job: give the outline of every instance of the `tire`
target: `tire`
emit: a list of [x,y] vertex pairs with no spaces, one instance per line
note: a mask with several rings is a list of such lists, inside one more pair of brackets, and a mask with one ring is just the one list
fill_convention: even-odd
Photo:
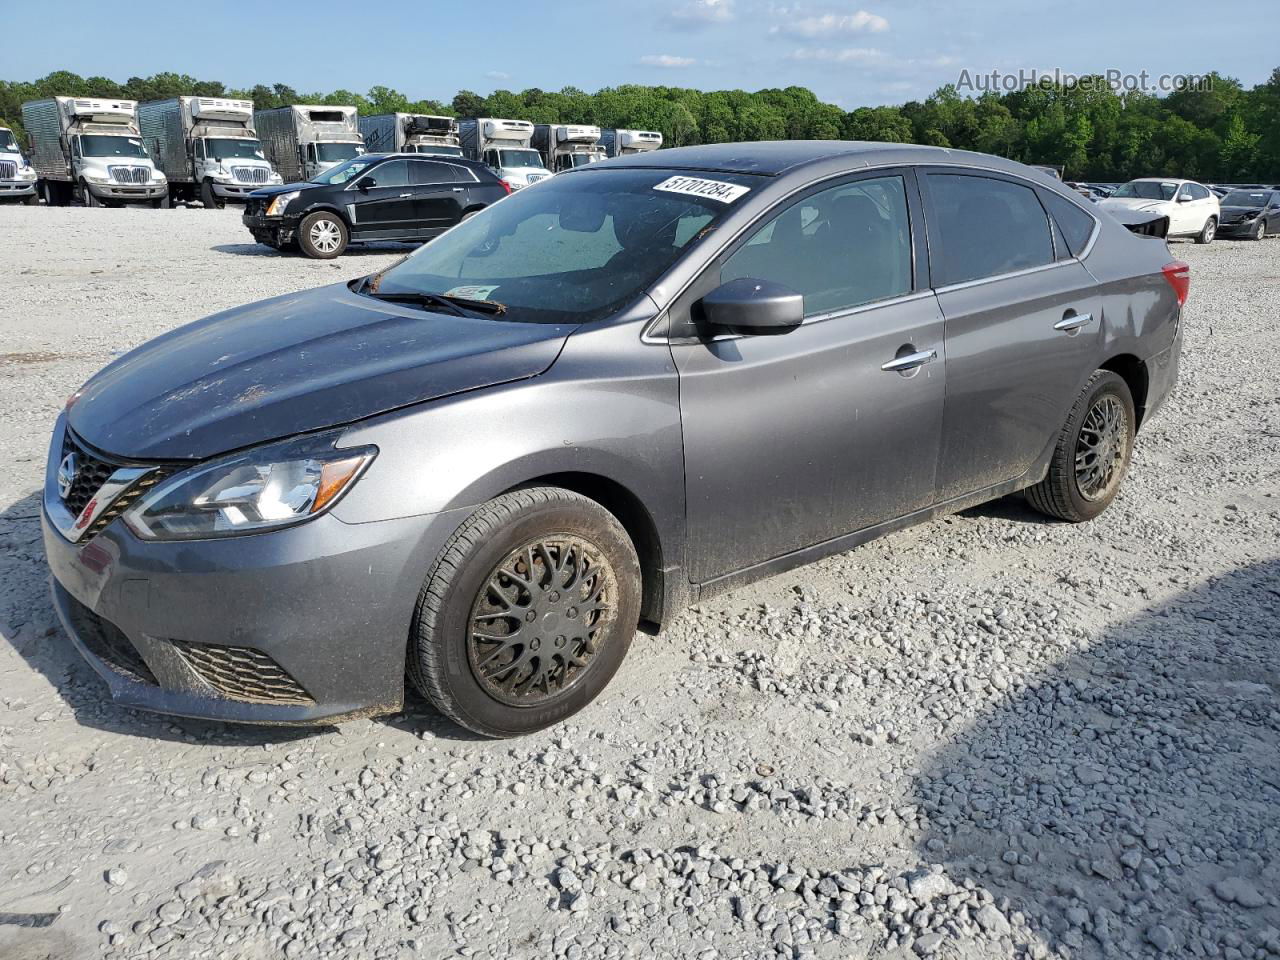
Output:
[[1260,218],[1251,235],[1250,239],[1254,241],[1261,241],[1266,237],[1267,233],[1266,224],[1264,220]]
[[33,206],[38,205],[39,201],[39,196],[35,192],[29,196],[22,198],[22,205]]
[[206,180],[201,182],[200,191],[200,197],[205,209],[222,209],[224,204],[214,195],[211,181]]
[[[1133,398],[1125,380],[1113,372],[1099,369],[1092,376],[1074,404],[1060,433],[1045,479],[1025,491],[1026,500],[1038,511],[1052,517],[1072,522],[1082,522],[1094,518],[1109,506],[1120,490],[1130,462],[1136,430],[1136,418]],[[1080,451],[1082,434],[1095,437],[1094,428],[1098,422],[1095,410],[1114,411],[1121,419],[1114,440],[1108,442],[1101,460],[1113,463],[1106,483],[1097,489],[1087,489],[1077,472],[1077,455]]]
[[[529,734],[561,721],[587,706],[609,682],[625,657],[640,617],[641,575],[635,549],[618,520],[595,501],[558,487],[534,487],[507,493],[481,506],[447,542],[420,591],[407,651],[407,671],[416,688],[446,716],[467,729],[490,738]],[[529,631],[526,642],[488,644],[475,638],[474,623],[494,632],[496,639]],[[578,608],[598,596],[605,608],[586,615]],[[587,654],[572,676],[566,654],[574,658]],[[519,577],[521,565],[528,582],[502,576],[505,569]],[[503,611],[524,610],[523,616],[505,617]],[[497,587],[512,591],[498,601]],[[572,569],[559,566],[577,557]],[[577,561],[589,560],[584,574]]]
[[305,216],[298,229],[297,237],[300,250],[309,257],[319,259],[333,259],[340,255],[347,246],[349,235],[346,225],[336,214],[328,211],[319,211]]
[[169,209],[171,206],[171,199],[167,192],[164,196],[152,200],[151,205],[153,209]]
[[1195,242],[1202,245],[1211,243],[1216,235],[1217,221],[1217,217],[1209,217],[1206,221],[1201,231],[1195,236]]
[[102,200],[95,196],[90,189],[87,184],[82,184],[82,193],[85,206],[95,208],[104,206]]

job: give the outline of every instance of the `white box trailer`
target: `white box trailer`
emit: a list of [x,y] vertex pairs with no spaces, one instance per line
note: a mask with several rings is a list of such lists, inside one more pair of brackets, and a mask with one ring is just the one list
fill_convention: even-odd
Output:
[[266,157],[286,183],[307,180],[340,163],[366,152],[359,129],[357,108],[353,106],[293,105],[254,112],[254,121]]
[[453,117],[403,113],[391,113],[359,117],[359,128],[364,140],[366,150],[372,153],[405,152],[463,157],[457,120]]
[[20,147],[11,128],[0,124],[0,200],[17,200],[30,205],[38,203],[37,182],[37,173]]
[[601,131],[600,142],[609,158],[637,154],[662,148],[663,136],[660,132],[628,129],[606,128]]
[[187,201],[201,200],[207,209],[221,207],[227,199],[241,200],[254,189],[283,182],[266,159],[254,126],[254,112],[252,101],[190,96],[183,96],[165,100],[145,102],[138,106],[139,127],[148,151],[169,181],[171,199]]
[[137,123],[137,102],[131,100],[57,96],[22,104],[23,123],[31,140],[32,160],[48,205],[68,205],[77,198],[89,206],[113,205],[143,201],[155,206],[168,206],[168,182],[147,153]]
[[599,126],[587,125],[537,124],[535,128],[532,144],[540,153],[546,166],[553,172],[560,172],[605,159],[605,148],[600,144],[601,132]]
[[551,176],[540,155],[531,145],[535,126],[528,121],[493,118],[466,118],[459,121],[459,131],[464,157],[486,163],[514,191]]

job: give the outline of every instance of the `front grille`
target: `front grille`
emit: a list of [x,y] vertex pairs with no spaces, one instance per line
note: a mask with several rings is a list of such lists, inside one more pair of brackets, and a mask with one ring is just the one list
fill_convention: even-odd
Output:
[[17,168],[16,163],[12,161],[0,161],[0,180],[11,180],[16,178]]
[[[77,441],[68,428],[64,435],[62,458],[73,452],[77,459],[77,468],[71,488],[62,501],[73,516],[77,518],[120,464],[111,463],[90,450],[83,444]],[[116,497],[109,506],[100,513],[81,538],[81,542],[86,542],[99,533],[151,487],[175,473],[181,467],[174,465],[158,465]]]
[[257,702],[307,704],[315,702],[306,690],[269,656],[261,651],[245,647],[210,645],[172,639],[173,644],[195,671],[218,692],[231,699]]
[[90,652],[114,671],[136,681],[158,685],[155,676],[125,634],[116,626],[98,615],[67,593],[68,618],[79,639]]
[[268,172],[266,169],[258,167],[232,167],[232,172],[238,182],[244,183],[263,184],[267,183],[269,178]]
[[111,166],[110,172],[115,182],[127,184],[147,184],[150,179],[150,172],[146,167],[126,166]]

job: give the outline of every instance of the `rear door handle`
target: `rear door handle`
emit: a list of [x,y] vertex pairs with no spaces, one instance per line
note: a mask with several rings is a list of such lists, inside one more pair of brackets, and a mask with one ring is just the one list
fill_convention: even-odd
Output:
[[927,350],[901,356],[881,365],[881,370],[888,372],[903,372],[917,368],[937,358],[937,350]]
[[1078,315],[1074,314],[1066,316],[1054,324],[1054,329],[1058,331],[1069,332],[1077,330],[1093,321],[1092,314],[1087,313]]
[[454,187],[456,188],[451,188],[452,192],[462,192],[466,188]]
[[403,193],[398,196],[402,199],[406,198],[410,198],[414,195],[411,193]]

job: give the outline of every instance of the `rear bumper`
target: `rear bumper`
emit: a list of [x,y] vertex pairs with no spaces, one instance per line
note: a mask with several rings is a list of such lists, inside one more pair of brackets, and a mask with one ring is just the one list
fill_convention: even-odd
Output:
[[1171,395],[1176,385],[1183,339],[1182,332],[1182,319],[1180,315],[1178,322],[1178,327],[1172,345],[1161,353],[1147,360],[1145,364],[1148,378],[1147,396],[1143,417],[1144,422],[1148,421],[1165,403]]

